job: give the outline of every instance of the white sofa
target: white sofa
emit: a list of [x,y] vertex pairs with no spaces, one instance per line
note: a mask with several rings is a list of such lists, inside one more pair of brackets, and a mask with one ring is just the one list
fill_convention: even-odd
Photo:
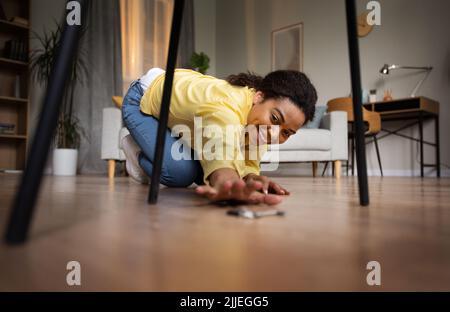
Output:
[[[341,162],[348,160],[347,119],[347,112],[335,111],[325,115],[322,119],[319,129],[301,129],[283,144],[269,147],[269,149],[262,159],[262,163],[270,165],[279,161],[280,163],[303,162],[313,162],[313,175],[315,175],[315,168],[317,168],[317,162],[325,162],[332,161],[334,165],[335,176],[339,178]],[[109,161],[109,177],[114,177],[114,172],[115,162],[125,160],[125,156],[120,147],[120,140],[129,133],[123,125],[121,110],[115,107],[103,108],[102,144],[101,151],[101,158]]]
[[277,145],[272,145],[264,155],[262,161],[264,167],[268,168],[268,164],[300,162],[313,162],[313,175],[315,175],[315,171],[317,167],[317,162],[325,162],[332,161],[334,164],[334,170],[336,178],[340,176],[341,161],[346,161],[348,158],[348,142],[347,113],[342,111],[335,111],[323,115],[319,129],[301,129],[294,135],[289,138],[285,143]]
[[116,161],[125,161],[125,156],[123,151],[120,147],[121,139],[129,133],[123,124],[121,110],[116,107],[109,107],[103,109],[103,114],[102,131],[101,154],[101,159],[108,161],[108,175],[110,178],[114,178]]

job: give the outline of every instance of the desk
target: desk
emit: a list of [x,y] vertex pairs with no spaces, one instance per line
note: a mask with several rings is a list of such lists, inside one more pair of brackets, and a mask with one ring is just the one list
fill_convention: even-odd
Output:
[[[381,130],[387,133],[377,138],[381,139],[390,135],[395,135],[415,141],[420,142],[420,167],[421,177],[424,177],[424,167],[432,167],[436,168],[436,173],[437,177],[440,177],[440,152],[439,129],[439,102],[430,99],[425,97],[414,97],[410,98],[398,99],[394,100],[362,104],[368,110],[380,113],[381,122],[405,120],[413,120],[413,122],[407,124],[393,131],[383,128]],[[423,140],[423,122],[429,119],[434,119],[435,123],[435,142],[428,142]],[[424,164],[424,144],[430,145],[435,147],[435,164]],[[419,130],[419,139],[399,133],[401,131],[418,124]]]

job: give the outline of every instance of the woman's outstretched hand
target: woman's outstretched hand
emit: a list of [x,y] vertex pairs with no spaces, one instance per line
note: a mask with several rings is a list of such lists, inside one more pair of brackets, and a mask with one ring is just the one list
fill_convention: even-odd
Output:
[[270,194],[266,194],[262,192],[263,188],[263,182],[252,179],[248,179],[245,181],[241,179],[235,180],[227,180],[212,186],[207,185],[199,186],[195,189],[196,193],[205,197],[206,197],[212,201],[218,201],[233,200],[240,201],[251,204],[257,204],[264,203],[270,205],[274,205],[280,203],[282,200],[281,196]]
[[263,193],[267,194],[270,193],[280,195],[288,195],[291,193],[278,184],[270,180],[268,177],[251,173],[244,177],[245,182],[246,181],[258,181],[262,183],[262,189]]

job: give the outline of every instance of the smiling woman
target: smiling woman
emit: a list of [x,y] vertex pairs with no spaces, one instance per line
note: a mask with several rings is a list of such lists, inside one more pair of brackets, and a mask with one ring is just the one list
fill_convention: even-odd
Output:
[[293,134],[308,121],[313,120],[315,109],[315,104],[317,100],[317,94],[315,89],[306,75],[298,71],[292,70],[278,70],[268,74],[265,78],[249,73],[244,73],[228,76],[227,81],[232,85],[246,87],[250,87],[256,91],[254,104],[248,115],[247,123],[254,125],[264,125],[268,126],[277,125],[281,128],[277,134],[279,141],[268,143],[283,143]]
[[[264,77],[243,73],[231,76],[224,80],[186,69],[176,69],[174,76],[166,139],[162,172],[160,182],[166,186],[177,187],[186,187],[193,183],[206,185],[197,187],[197,193],[214,201],[231,199],[254,203],[276,204],[281,201],[280,195],[289,195],[287,190],[260,174],[260,162],[264,150],[260,146],[283,143],[309,120],[313,118],[317,96],[315,88],[305,74],[292,70],[281,70],[272,72]],[[122,109],[125,124],[131,135],[125,138],[123,146],[127,159],[130,175],[140,182],[146,183],[153,172],[153,161],[160,108],[165,78],[165,71],[155,68],[133,83],[124,99]],[[184,128],[194,135],[181,137],[188,146],[182,154],[189,157],[179,157],[177,144],[179,133],[174,135],[172,130]],[[242,137],[242,128],[247,130]]]

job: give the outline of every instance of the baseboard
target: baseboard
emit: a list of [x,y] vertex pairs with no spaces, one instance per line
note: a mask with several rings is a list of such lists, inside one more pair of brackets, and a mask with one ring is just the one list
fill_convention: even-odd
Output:
[[[408,170],[398,170],[392,169],[394,170],[383,170],[384,177],[385,176],[391,176],[396,177],[394,176],[403,177],[420,177],[420,169]],[[424,172],[424,176],[427,177],[436,177],[436,170],[434,169],[426,168]],[[368,175],[371,176],[380,176],[380,171],[376,169],[372,170],[368,170]],[[441,169],[441,177],[450,177],[450,169]]]
[[[312,176],[312,167],[311,163],[291,163],[285,164],[281,163],[276,171],[269,171],[265,170],[265,164],[261,164],[261,170],[263,174],[271,176]],[[384,176],[401,177],[420,177],[420,169],[409,170],[407,169],[385,169],[383,172]],[[427,177],[436,177],[436,173],[435,169],[429,168],[425,168],[424,175]],[[380,172],[378,168],[376,169],[368,169],[368,176],[380,176]],[[450,169],[441,168],[441,177],[450,177]],[[317,171],[317,175],[321,176],[323,169],[323,164],[320,162]],[[330,176],[332,171],[331,172],[332,163],[330,162],[327,169],[325,173],[326,176]],[[342,169],[342,176],[346,176],[346,169],[344,166]],[[357,172],[355,169],[355,176]]]

